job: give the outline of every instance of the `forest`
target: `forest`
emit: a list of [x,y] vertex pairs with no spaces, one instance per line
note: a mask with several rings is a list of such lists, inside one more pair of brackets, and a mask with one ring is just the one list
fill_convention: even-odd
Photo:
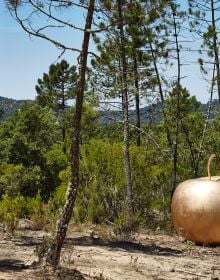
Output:
[[[0,122],[0,220],[12,234],[16,229],[20,219],[24,218],[34,222],[36,229],[46,229],[55,233],[46,255],[47,262],[55,266],[59,263],[60,253],[70,220],[77,224],[110,224],[115,226],[121,231],[135,231],[141,228],[174,232],[170,214],[170,208],[172,196],[178,184],[188,179],[207,176],[207,162],[210,155],[215,153],[217,158],[212,167],[212,175],[220,175],[220,129],[219,104],[220,100],[219,23],[219,1],[196,0],[182,1],[163,0],[151,1],[70,1],[44,1],[6,0],[7,7],[22,29],[31,36],[40,37],[60,49],[61,54],[58,61],[48,66],[48,71],[41,76],[36,83],[36,99],[32,102],[24,102],[14,114]],[[190,76],[190,66],[186,69],[185,64],[197,66],[206,85],[208,100],[205,108],[184,84],[184,76]],[[82,49],[78,49],[54,38],[51,29],[60,27],[83,32]],[[85,13],[84,21],[85,27],[77,26],[77,21],[70,15],[73,9]],[[75,64],[61,57],[68,51],[76,52],[79,58]],[[88,48],[92,41],[96,51]],[[144,106],[148,106],[147,114],[143,114]],[[40,17],[40,22],[34,17]]]

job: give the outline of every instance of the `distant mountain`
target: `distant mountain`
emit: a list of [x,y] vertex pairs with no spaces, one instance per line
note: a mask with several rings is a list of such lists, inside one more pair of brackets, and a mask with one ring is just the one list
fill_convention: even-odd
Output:
[[[162,119],[161,110],[162,105],[159,103],[147,106],[140,108],[140,117],[141,123],[146,122],[158,122]],[[101,124],[109,124],[117,122],[122,120],[122,112],[117,110],[108,110],[104,111],[100,111],[99,114],[99,120]],[[131,122],[135,122],[136,115],[136,111],[134,110],[129,110],[129,118]]]
[[[141,123],[150,122],[154,123],[158,123],[162,118],[162,105],[159,101],[159,103],[149,105],[142,108],[140,108],[140,115]],[[122,113],[123,112],[110,110],[111,111],[100,111],[100,123],[103,124],[109,124],[117,122],[122,120]],[[210,118],[211,119],[213,119],[218,113],[219,104],[218,100],[214,100],[212,103]],[[201,104],[200,106],[203,116],[205,117],[207,116],[208,108],[208,104]],[[134,123],[136,114],[135,110],[129,110],[129,118],[132,123]]]
[[[0,120],[3,120],[7,118],[12,115],[15,111],[19,109],[23,103],[28,102],[34,102],[30,100],[18,100],[2,97],[0,95]],[[152,104],[144,107],[140,109],[141,124],[142,123],[147,122],[151,122],[155,123],[159,122],[162,118],[162,104],[160,103],[155,103],[157,104]],[[112,111],[105,110],[107,111],[100,111],[99,114],[99,122],[102,124],[111,124],[122,120],[122,114],[120,111],[116,111],[110,110]],[[219,104],[218,100],[214,100],[212,104],[211,116],[209,117],[212,119],[218,114],[217,109],[219,108]],[[134,123],[135,121],[135,110],[129,110],[129,115],[130,121]],[[202,104],[200,105],[204,116],[207,116],[208,104]]]
[[15,111],[19,109],[22,104],[26,102],[33,102],[30,100],[17,100],[9,98],[1,97],[0,95],[0,120],[3,120],[7,118],[12,115]]

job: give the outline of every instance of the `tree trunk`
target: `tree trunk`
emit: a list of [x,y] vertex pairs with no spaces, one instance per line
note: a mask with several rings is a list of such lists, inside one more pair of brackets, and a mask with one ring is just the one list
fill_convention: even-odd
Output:
[[164,97],[162,85],[160,76],[156,60],[156,57],[154,52],[153,47],[151,42],[149,42],[149,44],[153,61],[154,68],[156,75],[157,81],[160,97],[160,98],[162,105],[162,111],[163,117],[165,121],[165,128],[167,140],[168,146],[173,156],[173,147],[171,135],[170,131],[166,124],[166,114],[164,108],[165,99]]
[[80,66],[79,73],[79,79],[77,83],[76,96],[76,111],[74,116],[73,125],[72,147],[71,168],[71,181],[68,187],[66,198],[66,202],[63,208],[59,219],[58,220],[55,233],[51,244],[46,256],[46,262],[51,265],[56,266],[59,262],[62,248],[66,234],[69,222],[71,218],[78,188],[79,184],[79,164],[80,142],[81,121],[82,109],[84,93],[85,80],[87,61],[89,43],[90,35],[90,31],[92,23],[94,8],[95,0],[89,0],[88,3],[88,10],[86,20],[84,35],[82,46]]
[[61,111],[62,116],[61,117],[62,125],[61,123],[62,129],[62,133],[63,149],[63,153],[66,154],[66,148],[65,144],[66,132],[65,117],[65,94],[64,83],[62,83],[62,96]]
[[204,125],[202,136],[199,147],[198,153],[195,161],[194,176],[196,178],[198,177],[200,161],[202,153],[203,148],[204,146],[205,138],[207,131],[210,120],[211,112],[212,108],[213,96],[214,92],[215,76],[215,62],[214,64],[212,76],[212,80],[210,92],[210,98],[208,104],[209,104],[208,107],[207,114]]
[[134,68],[135,82],[134,80],[135,88],[135,99],[136,123],[136,145],[139,147],[141,144],[141,140],[140,127],[141,123],[140,118],[140,102],[139,87],[138,70],[137,62],[136,51],[137,50],[133,49],[133,64]]
[[218,42],[217,35],[216,25],[215,12],[214,1],[212,0],[211,3],[211,9],[212,19],[213,37],[213,43],[214,53],[215,61],[215,65],[217,76],[217,88],[219,104],[220,102],[220,71],[219,54]]
[[179,132],[179,128],[180,106],[180,102],[181,88],[180,81],[181,75],[180,71],[181,66],[180,61],[180,50],[178,41],[177,26],[176,20],[175,17],[175,13],[173,10],[173,12],[174,32],[176,49],[177,57],[177,73],[176,92],[176,105],[175,124],[175,131],[173,149],[173,168],[172,185],[172,189],[171,196],[174,192],[176,187],[177,179],[177,170],[178,156],[178,152]]
[[133,214],[133,203],[132,188],[131,171],[130,162],[129,139],[129,124],[128,105],[128,101],[127,78],[127,64],[125,52],[125,40],[123,26],[122,4],[121,0],[117,0],[118,8],[119,25],[120,39],[120,54],[122,66],[122,111],[123,115],[124,133],[124,158],[125,168],[126,186],[127,218],[127,223],[129,227],[131,225],[131,221]]
[[[140,130],[141,126],[140,115],[140,102],[139,85],[138,66],[137,58],[137,54],[136,49],[134,44],[133,46],[132,52],[133,60],[133,65],[134,77],[135,95],[135,103],[136,121],[136,146],[140,147],[141,145],[141,134]],[[130,0],[131,5],[133,2],[134,1]],[[132,39],[134,42],[134,39],[132,35]]]

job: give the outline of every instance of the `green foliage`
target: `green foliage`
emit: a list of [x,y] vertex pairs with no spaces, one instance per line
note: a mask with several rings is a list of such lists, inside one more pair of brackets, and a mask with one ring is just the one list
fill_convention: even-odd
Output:
[[[23,161],[23,156],[17,157],[15,163],[8,161],[11,157],[7,144],[14,136],[13,128],[18,131],[24,129],[18,113],[16,120],[12,119],[2,124],[0,131],[5,138],[1,142],[2,147],[1,151],[7,161],[0,164],[0,187],[2,199],[0,206],[3,219],[9,228],[13,231],[21,217],[30,218],[38,229],[49,222],[54,226],[56,220],[65,201],[66,190],[70,177],[70,167],[67,168],[67,159],[62,149],[62,144],[58,141],[51,145],[44,145],[37,138],[35,143],[31,133],[22,134],[21,141],[31,153],[33,147],[42,146],[41,159],[37,158],[35,163],[34,158]],[[99,128],[99,134],[94,133],[95,129],[87,134],[81,148],[80,186],[74,210],[75,221],[82,222],[89,221],[95,223],[109,221],[123,226],[125,222],[125,180],[123,156],[123,144],[119,127],[106,125]],[[135,222],[155,228],[158,226],[163,227],[169,227],[169,217],[172,167],[170,156],[167,152],[163,154],[155,147],[151,141],[147,140],[139,147],[131,144],[130,149],[133,186],[133,194],[135,217]],[[178,165],[179,175],[178,181],[182,181],[193,176],[193,165],[188,165],[191,160],[192,152],[189,148],[194,148],[195,155],[201,133],[202,121],[196,100],[183,91],[181,102],[181,124],[180,128],[181,138],[179,151],[181,158]],[[151,128],[151,134],[163,149],[167,149],[163,122]],[[215,118],[213,129],[209,131],[209,137],[205,140],[213,143],[213,148],[218,149],[219,143],[212,140],[218,137],[219,118]],[[172,119],[173,110],[175,103],[175,96],[170,95],[167,108],[167,115]],[[206,171],[206,157],[201,162],[201,174]],[[89,112],[84,121],[88,123],[86,129],[90,129]],[[172,121],[165,123],[170,126],[172,132]],[[50,199],[45,205],[45,197]],[[98,125],[94,121],[94,128]],[[219,170],[213,170],[214,174]],[[11,129],[9,132],[6,127]],[[22,152],[18,151],[17,155]]]
[[[50,194],[60,182],[59,176],[59,172],[66,167],[67,161],[66,157],[63,153],[62,149],[63,147],[60,140],[59,126],[56,118],[52,111],[41,107],[33,103],[34,104],[26,104],[11,118],[2,123],[0,127],[0,151],[1,161],[14,166],[13,168],[16,169],[14,176],[18,173],[19,180],[10,188],[15,190],[15,195],[18,190],[21,194],[29,196],[36,196],[38,190],[40,190],[44,199],[48,199]],[[0,172],[0,180],[5,180],[6,174],[3,178]],[[11,179],[13,181],[13,174],[11,174]],[[9,173],[11,172],[6,170],[4,172]],[[16,165],[21,166],[15,168]],[[10,173],[6,175],[9,177]]]
[[26,198],[26,206],[29,211],[29,216],[33,224],[32,226],[34,230],[45,229],[47,225],[51,223],[50,218],[50,217],[48,214],[48,205],[44,204],[44,203],[39,192],[38,192],[35,198],[27,197]]
[[124,184],[124,171],[122,167],[123,165],[123,152],[122,144],[120,143],[111,144],[102,140],[92,140],[90,143],[83,145],[81,155],[81,169],[80,188],[76,204],[75,212],[79,221],[86,220],[91,220],[95,222],[101,221],[105,218],[113,220],[117,216],[120,211],[122,200],[123,202]]
[[[19,217],[27,217],[33,220],[35,224],[39,228],[49,220],[53,227],[65,201],[66,189],[70,179],[70,169],[67,162],[67,155],[63,153],[63,148],[57,119],[53,112],[34,104],[26,105],[12,118],[1,124],[0,129],[0,152],[2,160],[0,164],[0,194],[2,198],[2,214],[9,228],[15,228]],[[84,105],[83,129],[80,162],[80,186],[74,210],[74,215],[77,222],[89,221],[95,223],[110,221],[119,225],[123,226],[125,222],[125,179],[123,153],[123,141],[120,124],[107,124],[103,126],[98,126],[97,119],[97,114],[89,105]],[[159,225],[168,226],[170,203],[172,164],[166,141],[165,126],[169,126],[172,135],[175,128],[173,124],[176,102],[174,89],[166,103],[166,122],[154,123],[151,127],[150,134],[160,147],[160,149],[156,148],[153,141],[143,136],[143,143],[139,148],[134,145],[132,139],[130,148],[135,218],[135,222],[155,228]],[[202,116],[199,110],[199,104],[194,97],[190,97],[186,90],[182,89],[180,102],[180,135],[179,150],[181,161],[178,162],[178,180],[182,181],[193,176],[193,159],[198,151],[199,140],[202,134],[203,122]],[[201,162],[200,173],[205,175],[206,163],[206,156],[214,149],[219,149],[218,139],[219,118],[215,119],[213,128],[206,139],[206,143],[212,143],[206,151]],[[70,127],[72,116],[69,114],[69,126],[68,130],[69,142],[72,133]],[[217,169],[214,165],[213,173],[217,173]],[[147,125],[141,129],[149,130]],[[66,143],[70,148],[70,143]]]
[[67,102],[71,100],[75,97],[75,92],[77,77],[76,70],[76,66],[70,66],[66,60],[63,60],[59,63],[50,65],[48,74],[44,73],[42,79],[38,79],[38,85],[36,85],[36,90],[38,95],[36,99],[37,102],[40,106],[54,109],[56,111],[65,110],[67,106]]
[[[80,190],[78,194],[75,210],[75,219],[80,222],[89,221],[98,223],[107,220],[117,223],[123,223],[125,216],[125,178],[123,164],[123,143],[112,143],[102,140],[92,140],[82,147],[81,162],[81,171]],[[161,211],[169,208],[170,196],[170,183],[171,165],[167,165],[159,155],[154,151],[145,150],[145,147],[138,147],[131,145],[131,161],[133,186],[134,204],[136,216],[144,224],[148,223],[152,217],[154,210]]]
[[26,212],[24,208],[24,198],[18,195],[18,196],[14,198],[7,196],[4,197],[0,204],[0,216],[5,224],[7,228],[10,232],[13,232],[16,228],[18,224],[18,220]]
[[47,205],[49,220],[50,218],[50,224],[54,227],[56,223],[58,216],[65,202],[67,188],[70,178],[70,169],[68,166],[66,169],[62,170],[59,174],[59,176],[61,183],[55,190],[52,195],[51,195]]
[[23,175],[25,171],[25,169],[23,165],[22,164],[16,165],[4,163],[0,163],[0,198],[1,198],[3,194],[7,194],[11,196],[15,196],[19,194],[23,183]]
[[186,174],[185,175],[183,171],[183,166],[185,167],[186,162],[190,163],[191,169],[191,173],[187,174],[190,176],[198,176],[199,166],[197,160],[201,142],[204,126],[204,120],[202,114],[200,104],[195,97],[190,95],[186,88],[175,86],[174,87],[167,101],[167,107],[165,111],[166,115],[165,125],[170,128],[171,135],[174,140],[175,128],[176,124],[175,119],[177,115],[177,101],[178,103],[177,95],[178,91],[180,92],[179,99],[179,113],[178,111],[179,131],[178,139],[179,145],[179,154],[181,154],[181,160],[179,163],[179,171],[178,173],[183,175],[183,178]]
[[[97,179],[93,178],[90,182],[90,186],[86,188],[85,192],[81,192],[78,197],[78,201],[77,205],[74,210],[74,216],[77,222],[84,222],[85,220],[89,221],[93,223],[99,223],[103,222],[106,216],[105,209],[104,205],[101,199],[102,199],[102,193],[97,191],[98,185]],[[86,210],[85,208],[85,204],[87,208]]]
[[53,220],[53,222],[56,222],[56,218],[57,218],[65,202],[66,192],[67,188],[67,184],[66,183],[62,183],[61,185],[57,187],[55,191],[48,202],[48,208],[49,214]]
[[2,123],[0,129],[0,136],[2,140],[1,145],[1,159],[5,159],[15,163],[21,162],[25,165],[29,166],[33,162],[40,161],[39,155],[43,152],[47,151],[51,145],[59,141],[59,127],[56,118],[53,113],[49,110],[41,107],[33,103],[34,104],[26,104],[11,118]]
[[43,79],[38,79],[38,85],[36,85],[36,89],[37,93],[36,102],[42,107],[51,109],[56,113],[57,117],[57,121],[59,124],[61,132],[63,144],[63,148],[64,154],[66,151],[66,147],[65,143],[66,139],[66,129],[67,125],[66,120],[69,113],[68,110],[70,105],[69,104],[70,100],[72,102],[75,97],[76,93],[76,85],[78,77],[75,66],[70,66],[66,60],[63,60],[59,63],[50,65],[48,74],[44,73],[43,75]]
[[88,188],[87,193],[88,197],[90,197],[88,204],[88,220],[92,222],[93,223],[99,223],[103,222],[105,215],[105,211],[104,206],[102,202],[100,192],[97,192],[98,183],[96,178],[93,178],[93,180],[91,180],[91,184],[89,190]]
[[[84,102],[83,107],[83,113],[81,123],[82,128],[81,131],[81,143],[86,143],[92,138],[97,136],[98,128],[99,130],[98,121],[99,115],[97,111],[94,110],[91,106]],[[75,110],[74,106],[69,112],[69,113],[66,120],[67,126],[66,124],[67,132],[66,147],[70,148],[71,144],[72,130],[72,123],[74,116]]]
[[15,100],[13,99],[0,96],[0,120],[4,120],[11,116],[25,103],[31,103],[31,101],[29,100]]
[[46,213],[41,200],[40,194],[39,194],[34,198],[27,197],[21,196],[20,194],[15,197],[10,197],[9,195],[5,195],[1,201],[0,202],[0,216],[9,231],[12,232],[15,230],[18,224],[19,219],[23,218],[27,218],[32,220],[34,224],[33,225],[35,229],[42,228],[42,226],[46,224]]

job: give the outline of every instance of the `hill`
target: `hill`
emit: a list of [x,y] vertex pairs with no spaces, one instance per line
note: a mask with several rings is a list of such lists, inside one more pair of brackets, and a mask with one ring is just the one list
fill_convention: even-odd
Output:
[[30,100],[17,100],[9,98],[1,97],[0,95],[0,119],[3,120],[11,116],[15,111],[19,109],[22,104],[26,102],[33,102]]
[[[159,101],[158,103],[149,105],[142,108],[140,108],[140,115],[141,123],[158,123],[162,118],[162,105]],[[111,124],[122,120],[122,112],[121,112],[117,110],[108,110],[106,111],[100,111],[100,123],[103,124]],[[213,100],[211,108],[210,119],[214,119],[215,117],[218,113],[219,104],[218,100]],[[200,104],[200,108],[205,119],[206,115],[207,117],[208,109],[208,104]],[[136,114],[135,110],[129,110],[129,118],[132,123],[135,123]]]
[[[11,116],[15,111],[19,109],[22,104],[26,102],[34,102],[30,100],[17,100],[9,98],[1,97],[0,95],[0,119],[3,120]],[[151,122],[156,123],[160,121],[162,117],[161,110],[161,103],[156,103],[158,104],[152,104],[144,107],[140,109],[140,113],[141,123],[147,122]],[[109,110],[105,110],[107,111],[100,111],[99,118],[99,122],[102,124],[110,124],[114,123],[118,120],[121,121],[122,119],[122,113],[119,111]],[[210,118],[213,119],[217,114],[217,110],[219,106],[218,100],[214,100],[212,105],[211,116]],[[208,104],[202,104],[200,105],[204,116],[207,116]],[[130,110],[129,113],[129,117],[131,122],[135,122],[135,110]]]

